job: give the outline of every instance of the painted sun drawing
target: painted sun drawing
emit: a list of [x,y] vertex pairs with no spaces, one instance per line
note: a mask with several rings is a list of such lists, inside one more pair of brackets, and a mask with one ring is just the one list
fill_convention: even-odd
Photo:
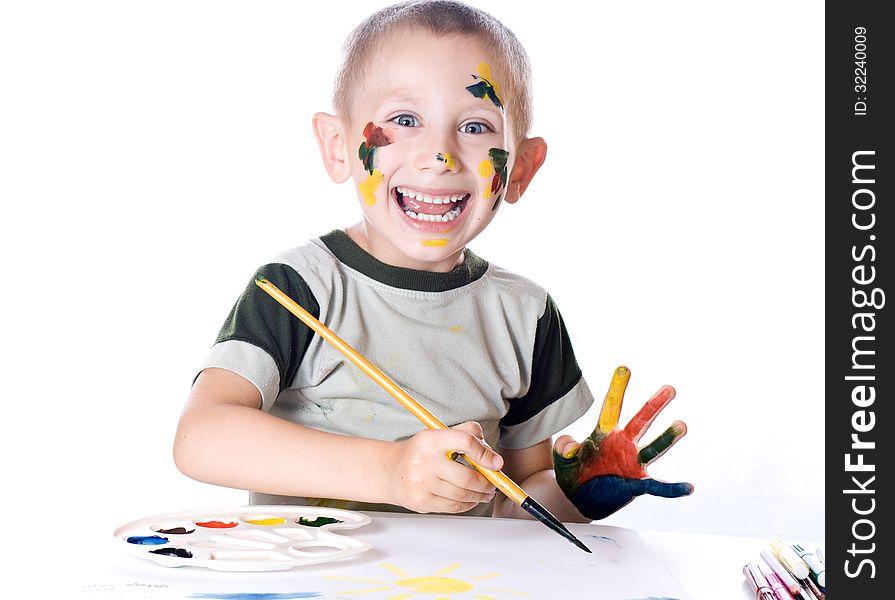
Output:
[[527,592],[517,590],[491,587],[482,587],[478,582],[498,577],[501,573],[487,573],[462,579],[446,576],[462,567],[460,563],[450,564],[429,575],[412,576],[394,564],[384,562],[381,567],[396,577],[395,581],[335,576],[324,576],[328,579],[376,585],[363,589],[347,589],[334,593],[351,595],[396,592],[396,594],[387,596],[384,600],[409,600],[424,595],[431,600],[475,599],[480,600],[500,600],[498,594],[505,599],[507,593],[515,597],[528,596]]

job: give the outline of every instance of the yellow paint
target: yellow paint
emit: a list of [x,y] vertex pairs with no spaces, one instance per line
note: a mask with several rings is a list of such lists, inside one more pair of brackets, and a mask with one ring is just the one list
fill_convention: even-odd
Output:
[[462,565],[458,563],[450,564],[435,572],[434,575],[438,576],[440,575],[444,575],[453,571],[461,567]]
[[447,169],[452,170],[455,168],[456,164],[454,159],[450,153],[446,152],[443,155],[444,161],[446,165]]
[[450,332],[460,333],[463,329],[462,325],[456,325],[448,328]]
[[575,457],[578,453],[580,449],[580,445],[576,443],[572,445],[573,446],[562,455],[566,459],[570,459]]
[[365,181],[359,184],[358,188],[363,198],[367,205],[372,206],[376,203],[375,191],[382,182],[384,178],[382,172],[377,169],[374,169],[373,173],[369,175]]
[[460,593],[472,590],[474,586],[464,581],[445,577],[427,576],[404,579],[394,582],[398,586],[410,588],[416,593]]
[[500,573],[492,572],[493,573],[489,573],[477,576],[471,577],[468,579],[473,580],[480,580],[487,579],[499,576],[501,575]]
[[598,424],[600,431],[607,434],[613,430],[618,423],[625,391],[627,385],[630,377],[630,372],[627,367],[621,366],[616,369],[605,397]]
[[281,517],[272,517],[270,518],[259,519],[251,520],[246,520],[247,523],[255,525],[268,526],[282,525],[285,521],[285,518]]
[[490,66],[484,62],[480,62],[477,67],[478,74],[480,78],[486,81],[491,85],[501,104],[506,106],[500,93],[500,87],[491,74]]
[[384,563],[380,565],[388,571],[395,575],[399,577],[403,577],[405,578],[409,576],[407,573],[395,565],[390,563]]
[[488,180],[486,186],[484,193],[484,198],[488,200],[491,196],[491,182],[490,178],[494,175],[494,170],[492,162],[488,159],[486,159],[479,163],[478,170],[480,176]]
[[422,245],[429,247],[439,247],[444,246],[448,244],[448,239],[426,239],[428,240],[423,240]]

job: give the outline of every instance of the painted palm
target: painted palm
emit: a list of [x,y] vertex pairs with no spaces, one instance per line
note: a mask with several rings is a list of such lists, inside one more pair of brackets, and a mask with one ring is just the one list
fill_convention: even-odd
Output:
[[645,494],[673,498],[692,494],[693,486],[689,483],[667,483],[650,478],[645,468],[662,455],[688,431],[683,421],[676,421],[649,445],[638,449],[637,443],[661,410],[675,397],[675,389],[665,385],[649,400],[623,429],[616,429],[630,372],[624,365],[616,369],[602,407],[598,423],[592,434],[580,443],[573,443],[563,448],[561,454],[554,449],[553,457],[557,481],[562,490],[584,516],[591,519],[602,519],[617,511],[638,496]]

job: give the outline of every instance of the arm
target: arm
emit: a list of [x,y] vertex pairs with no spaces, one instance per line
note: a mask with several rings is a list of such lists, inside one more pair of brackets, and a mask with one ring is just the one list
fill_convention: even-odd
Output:
[[340,498],[400,505],[419,512],[462,512],[492,498],[493,488],[481,475],[445,458],[449,451],[463,452],[489,468],[500,468],[502,459],[481,442],[481,429],[476,423],[466,423],[441,431],[422,431],[404,442],[389,442],[344,436],[323,432],[292,423],[259,410],[261,398],[257,388],[247,380],[227,370],[210,368],[199,374],[180,419],[174,445],[174,462],[184,474],[203,482],[282,495]]
[[[534,499],[542,505],[561,521],[570,522],[588,523],[592,521],[581,514],[558,486],[554,472],[552,454],[552,439],[548,439],[529,448],[516,450],[502,449],[501,454],[504,459],[504,473],[516,482]],[[533,517],[501,493],[495,500],[494,517],[534,519]]]

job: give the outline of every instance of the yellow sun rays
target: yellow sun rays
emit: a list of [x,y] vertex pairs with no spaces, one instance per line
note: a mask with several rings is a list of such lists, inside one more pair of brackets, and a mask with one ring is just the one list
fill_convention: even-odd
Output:
[[440,594],[432,600],[453,600],[457,594],[477,600],[499,600],[495,597],[478,593],[466,594],[473,591],[496,592],[518,596],[528,596],[527,592],[510,589],[496,588],[477,588],[472,581],[479,581],[500,576],[500,573],[493,572],[470,577],[466,580],[445,576],[463,567],[461,563],[451,563],[429,575],[414,577],[393,563],[383,563],[379,566],[399,579],[393,582],[373,579],[337,576],[323,576],[328,579],[369,584],[388,587],[374,587],[334,592],[338,594],[363,594],[392,591],[398,591],[397,595],[388,596],[385,600],[409,600],[421,593],[432,599],[432,594]]

